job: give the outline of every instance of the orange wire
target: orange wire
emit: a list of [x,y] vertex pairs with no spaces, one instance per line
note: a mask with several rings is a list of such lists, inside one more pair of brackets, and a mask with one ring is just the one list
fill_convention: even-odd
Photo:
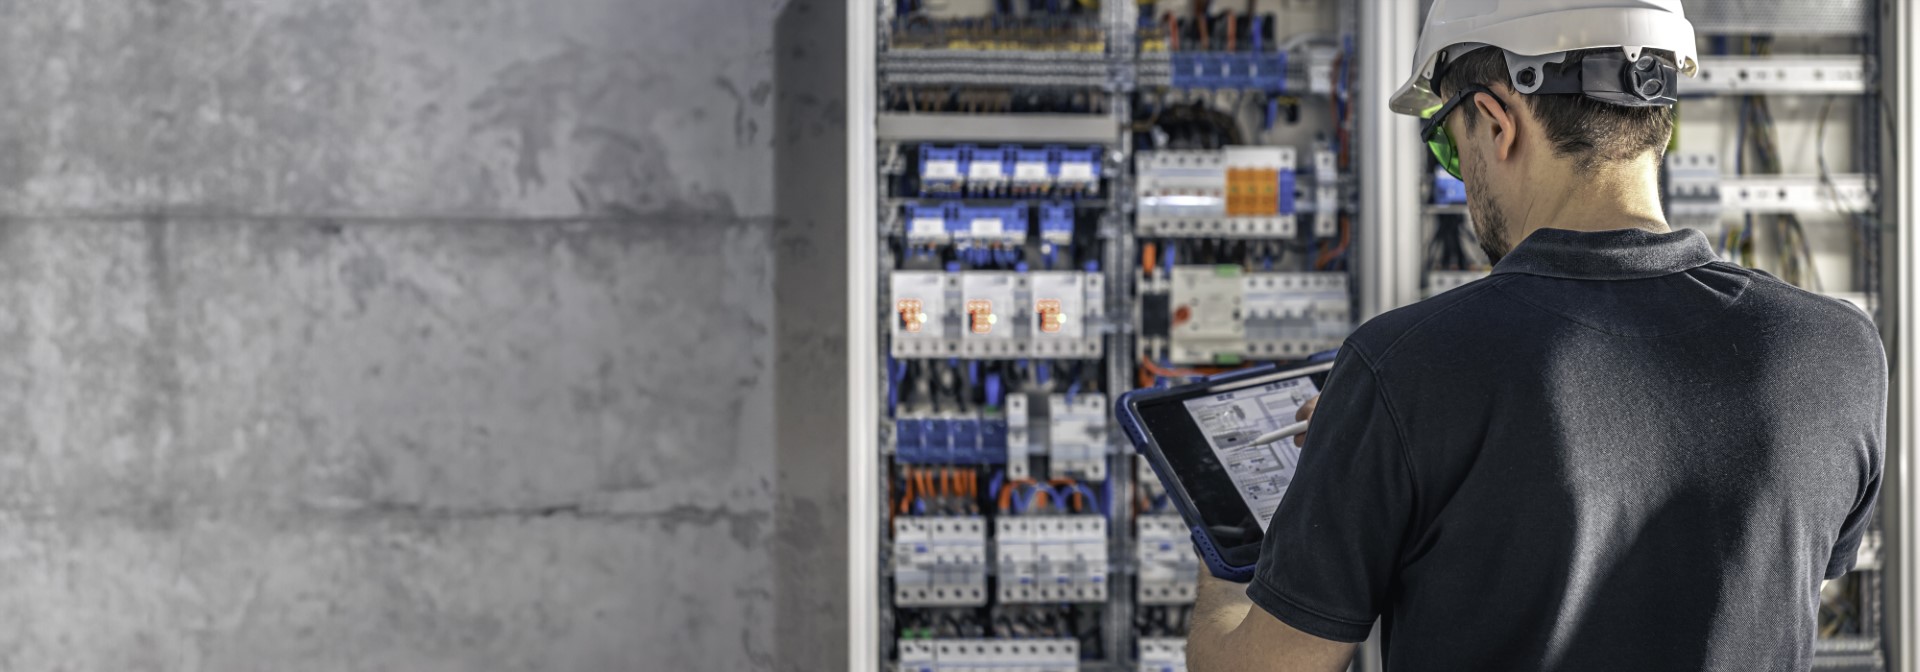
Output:
[[1009,508],[1011,501],[1012,492],[1019,487],[1025,485],[1040,485],[1033,479],[1029,478],[1027,479],[1020,479],[1003,484],[999,495],[998,502],[999,508],[1002,512],[1006,512]]
[[[1076,488],[1072,490],[1072,506],[1076,512],[1084,510],[1082,503],[1083,497],[1079,490]],[[1058,478],[1050,481],[1051,485],[1059,486],[1072,485],[1077,484],[1074,480],[1066,478]]]
[[1156,376],[1165,378],[1198,377],[1206,374],[1192,369],[1168,369],[1155,364],[1150,358],[1141,357],[1142,369]]
[[1142,251],[1142,267],[1145,277],[1152,277],[1154,269],[1157,267],[1157,244],[1150,242],[1143,244]]
[[1169,33],[1169,51],[1178,51],[1180,32],[1178,26],[1178,18],[1173,12],[1169,12],[1167,18]]
[[914,470],[910,468],[904,470],[905,480],[905,485],[903,489],[903,495],[900,500],[898,507],[898,513],[902,515],[908,513],[911,501],[913,500],[915,492],[915,483],[913,475]]
[[1235,51],[1236,46],[1237,28],[1234,12],[1230,9],[1225,11],[1225,16],[1227,24],[1226,51],[1231,52]]

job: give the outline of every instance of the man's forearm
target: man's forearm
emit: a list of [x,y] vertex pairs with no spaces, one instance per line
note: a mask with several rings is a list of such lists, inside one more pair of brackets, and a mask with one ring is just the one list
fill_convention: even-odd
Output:
[[1193,672],[1339,672],[1346,669],[1354,650],[1353,645],[1314,637],[1288,626],[1263,610],[1258,610],[1246,594],[1247,586],[1214,578],[1203,569],[1200,577],[1187,644],[1188,669]]
[[[1189,672],[1214,672],[1234,669],[1229,661],[1235,649],[1228,640],[1233,632],[1241,626],[1254,605],[1246,595],[1246,585],[1213,578],[1203,567],[1190,622],[1186,648]],[[1227,654],[1228,660],[1224,660],[1222,654]]]

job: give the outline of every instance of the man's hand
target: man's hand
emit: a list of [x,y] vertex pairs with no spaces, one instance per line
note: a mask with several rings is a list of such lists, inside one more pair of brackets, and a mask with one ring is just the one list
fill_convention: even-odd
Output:
[[1298,631],[1253,604],[1246,594],[1246,585],[1217,578],[1203,565],[1200,570],[1187,647],[1188,669],[1193,672],[1242,671],[1309,672],[1341,672],[1347,669],[1355,649],[1355,645],[1323,639]]
[[[1295,421],[1300,422],[1309,420],[1313,414],[1316,407],[1319,395],[1315,395],[1304,403],[1296,412]],[[1306,440],[1307,434],[1304,432],[1293,437],[1296,446],[1304,446]]]

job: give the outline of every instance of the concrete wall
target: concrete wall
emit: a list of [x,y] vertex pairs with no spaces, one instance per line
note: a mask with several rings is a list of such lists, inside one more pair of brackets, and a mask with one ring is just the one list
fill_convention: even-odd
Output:
[[840,223],[840,8],[806,0],[40,0],[0,6],[0,426],[0,670],[811,670],[841,667],[844,538],[839,417]]

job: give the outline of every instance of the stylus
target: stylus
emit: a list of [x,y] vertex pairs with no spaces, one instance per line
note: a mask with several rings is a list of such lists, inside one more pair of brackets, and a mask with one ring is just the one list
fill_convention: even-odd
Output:
[[1309,421],[1300,421],[1260,436],[1255,439],[1247,445],[1262,445],[1272,443],[1304,433],[1308,430]]

